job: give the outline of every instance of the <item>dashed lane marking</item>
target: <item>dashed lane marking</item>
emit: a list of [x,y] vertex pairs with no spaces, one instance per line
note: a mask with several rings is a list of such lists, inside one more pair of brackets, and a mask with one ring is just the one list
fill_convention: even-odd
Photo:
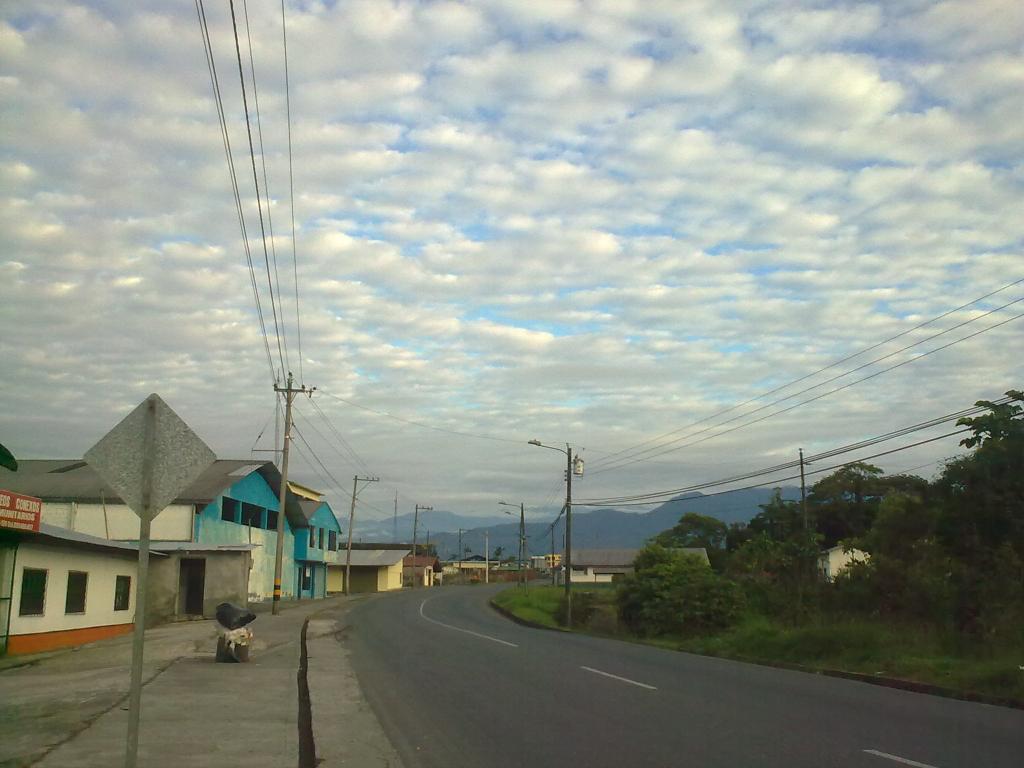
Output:
[[905,758],[895,755],[872,749],[866,749],[862,752],[886,759],[916,768],[936,768],[935,766]]
[[646,689],[651,690],[658,690],[655,686],[633,680],[586,666],[581,665],[581,669],[606,677]]

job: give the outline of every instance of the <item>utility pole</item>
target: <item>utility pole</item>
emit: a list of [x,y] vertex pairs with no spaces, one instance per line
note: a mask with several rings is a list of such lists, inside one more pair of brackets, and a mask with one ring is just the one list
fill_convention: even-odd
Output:
[[350,578],[351,556],[351,547],[353,534],[355,505],[358,492],[358,484],[361,480],[365,483],[378,482],[379,477],[359,477],[357,474],[353,479],[353,488],[351,500],[347,543],[344,594],[350,596]]
[[311,397],[316,387],[307,388],[304,384],[297,388],[293,388],[293,375],[289,371],[286,387],[282,388],[274,384],[275,393],[283,393],[285,397],[285,424],[283,440],[281,467],[281,480],[279,492],[279,507],[277,519],[277,532],[272,609],[272,615],[279,615],[281,595],[283,554],[289,458],[289,449],[291,437],[292,421],[292,404],[296,394],[301,393]]
[[527,588],[527,578],[528,572],[524,568],[525,532],[525,526],[524,505],[521,501],[520,508],[520,538],[519,555],[518,555],[521,579],[525,591]]
[[418,515],[420,511],[431,511],[434,509],[429,506],[423,506],[415,504],[413,545],[412,556],[412,588],[417,588],[416,579],[417,575],[416,570],[417,531],[418,523]]
[[485,584],[489,584],[489,531],[485,531]]
[[805,474],[804,468],[805,464],[804,459],[803,450],[801,447],[799,450],[800,471],[801,483],[801,502],[803,521],[804,532],[806,533],[808,529],[808,513],[806,499]]
[[569,443],[566,443],[567,466],[566,473],[566,510],[565,537],[564,578],[566,602],[566,626],[571,629],[572,625],[571,562],[571,524],[572,520],[571,513],[571,495],[573,467],[572,452]]
[[458,552],[459,558],[459,578],[461,582],[463,575],[463,550],[462,539],[463,529],[459,528],[458,534],[459,536],[459,548]]
[[393,527],[393,543],[397,543],[398,535],[397,537],[398,529],[397,519],[398,507],[398,492],[396,489],[395,494],[394,504]]

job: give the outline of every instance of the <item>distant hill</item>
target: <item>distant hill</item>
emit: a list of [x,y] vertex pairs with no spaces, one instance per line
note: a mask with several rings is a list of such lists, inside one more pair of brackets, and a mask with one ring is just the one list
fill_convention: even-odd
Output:
[[[607,508],[573,507],[573,544],[579,548],[638,547],[653,536],[675,525],[685,512],[694,512],[715,517],[727,523],[748,521],[760,511],[759,505],[768,503],[774,492],[773,488],[757,488],[719,495],[688,494],[665,503],[648,512],[636,512]],[[483,554],[483,532],[488,531],[490,552],[500,545],[506,553],[516,554],[518,547],[518,519],[508,516],[466,517],[443,511],[421,513],[419,535],[422,542],[429,528],[431,540],[442,557],[458,552],[458,527],[464,529],[463,546],[469,546],[473,554]],[[527,520],[528,551],[535,553],[548,552],[551,547],[549,521],[533,522]],[[363,525],[357,522],[354,538],[365,541],[392,541],[392,521],[369,521]],[[412,540],[413,514],[398,516],[398,539],[406,541]],[[788,500],[799,499],[799,488],[782,487],[782,496]],[[563,527],[561,522],[555,529],[555,550],[561,552]]]

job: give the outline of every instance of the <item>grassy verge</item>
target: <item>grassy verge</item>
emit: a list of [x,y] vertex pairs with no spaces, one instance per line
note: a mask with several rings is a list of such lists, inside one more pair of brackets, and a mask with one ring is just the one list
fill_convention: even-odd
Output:
[[[812,670],[832,670],[915,682],[948,689],[962,695],[976,694],[1024,703],[1024,651],[1018,648],[986,649],[957,647],[955,639],[929,629],[868,619],[818,620],[794,626],[760,615],[749,615],[733,628],[716,634],[688,637],[662,637],[638,638],[619,627],[609,628],[607,616],[615,597],[613,590],[594,591],[596,603],[606,609],[595,612],[600,621],[577,630],[694,653],[771,664],[797,665]],[[553,587],[537,587],[525,594],[513,588],[498,594],[493,601],[522,619],[550,627],[558,627],[556,617],[563,590]]]

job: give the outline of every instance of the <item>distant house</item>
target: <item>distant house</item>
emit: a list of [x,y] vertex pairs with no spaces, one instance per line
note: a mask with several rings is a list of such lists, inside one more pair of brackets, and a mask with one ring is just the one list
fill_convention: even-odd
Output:
[[[607,583],[614,582],[634,572],[634,562],[640,550],[636,548],[617,548],[613,549],[582,549],[573,551],[571,556],[572,578],[573,583]],[[711,565],[705,548],[677,548],[673,551],[697,557],[707,564]],[[565,577],[560,576],[560,581]]]
[[[402,563],[409,550],[380,549],[372,550],[352,548],[350,568],[351,574],[351,593],[368,593],[402,589]],[[344,591],[344,581],[346,565],[347,549],[341,549],[337,554],[337,565],[332,562],[328,569],[327,591],[331,593]]]
[[[0,529],[0,653],[18,654],[33,653],[82,644],[131,632],[134,626],[138,552],[134,544],[115,542],[42,523],[38,532]],[[166,557],[155,552],[150,563],[155,566]]]
[[297,593],[300,598],[324,598],[330,589],[328,581],[337,578],[339,567],[338,553],[343,548],[341,527],[332,509],[327,502],[322,501],[319,493],[289,482],[290,490],[300,496],[299,506],[305,517],[307,528],[304,533],[295,537],[295,561],[298,569],[297,582]]
[[410,554],[403,559],[403,572],[402,581],[403,585],[413,585],[414,573],[417,578],[417,586],[434,586],[436,576],[440,574],[442,569],[440,561],[436,556],[416,554],[415,558]]
[[847,550],[841,544],[823,551],[819,554],[818,563],[819,572],[824,580],[831,582],[854,562],[866,562],[870,557],[869,553],[853,548]]

